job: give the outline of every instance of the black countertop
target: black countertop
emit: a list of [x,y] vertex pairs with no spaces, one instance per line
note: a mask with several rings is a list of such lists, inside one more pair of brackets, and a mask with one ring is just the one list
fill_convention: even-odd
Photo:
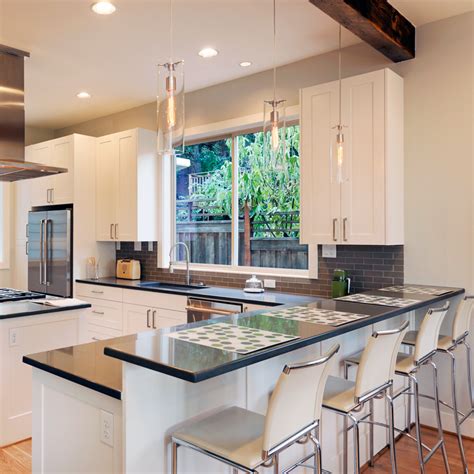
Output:
[[72,306],[62,307],[57,307],[41,304],[42,299],[30,300],[10,302],[4,302],[0,303],[0,320],[5,319],[36,315],[50,313],[82,309],[91,307],[89,303],[77,304]]
[[[339,327],[287,320],[273,317],[271,313],[293,305],[281,306],[277,309],[265,309],[218,319],[142,333],[26,356],[23,361],[28,364],[111,396],[120,399],[122,386],[121,360],[192,382],[199,382],[320,341],[327,339],[424,307],[433,306],[445,300],[463,293],[464,289],[448,288],[449,292],[440,296],[406,293],[393,293],[377,291],[367,292],[367,294],[401,297],[418,300],[416,304],[403,308],[346,302],[326,299],[314,300],[303,305],[325,309],[365,314],[369,317]],[[241,326],[261,329],[298,336],[300,338],[288,342],[246,355],[204,346],[167,337],[168,333],[187,328],[217,323],[225,322]]]
[[237,301],[250,304],[257,304],[268,306],[275,306],[289,304],[300,304],[316,300],[317,298],[309,296],[267,291],[258,294],[245,292],[242,290],[232,288],[216,287],[207,287],[192,289],[181,289],[175,288],[171,289],[165,288],[152,288],[145,286],[140,286],[145,282],[140,280],[131,280],[119,279],[112,277],[108,277],[97,280],[80,279],[75,282],[82,283],[106,286],[110,286],[135,290],[174,294],[197,297],[212,298],[229,301]]

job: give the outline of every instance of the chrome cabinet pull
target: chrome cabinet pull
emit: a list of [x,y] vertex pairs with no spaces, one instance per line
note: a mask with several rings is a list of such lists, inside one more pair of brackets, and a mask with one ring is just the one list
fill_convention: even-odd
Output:
[[333,241],[337,241],[336,231],[336,227],[338,219],[337,218],[333,218],[332,225]]
[[96,337],[92,337],[92,340],[95,341],[101,341],[101,339]]
[[44,229],[45,219],[41,219],[40,224],[40,268],[39,275],[40,283],[41,285],[45,284],[44,277],[44,243],[45,239],[44,234]]
[[150,317],[151,309],[148,309],[147,312],[147,328],[151,328],[150,323]]
[[112,240],[114,239],[113,234],[113,229],[114,225],[112,224],[110,224],[110,239]]
[[54,203],[54,188],[51,188],[51,203]]
[[48,187],[47,192],[47,203],[50,203],[49,193],[50,189]]
[[156,326],[155,320],[156,314],[156,310],[153,310],[152,315],[152,325],[153,329],[157,329]]
[[27,242],[26,240],[25,247],[25,254],[28,255],[29,249],[28,250],[29,244],[28,240]]
[[100,315],[104,315],[105,313],[100,311],[94,310],[92,310],[92,313]]
[[347,239],[346,230],[346,224],[348,220],[348,219],[346,216],[343,220],[343,240],[345,241],[349,240]]
[[25,237],[28,238],[29,238],[29,224],[26,224],[25,227]]
[[102,294],[105,292],[98,290],[91,290],[92,293],[97,294]]
[[115,239],[118,240],[118,224],[115,224]]
[[48,261],[49,255],[48,255],[50,247],[49,239],[48,226],[49,224],[53,225],[51,219],[45,219],[45,248],[44,269],[44,284],[46,284],[46,286],[50,286],[51,282],[48,279]]

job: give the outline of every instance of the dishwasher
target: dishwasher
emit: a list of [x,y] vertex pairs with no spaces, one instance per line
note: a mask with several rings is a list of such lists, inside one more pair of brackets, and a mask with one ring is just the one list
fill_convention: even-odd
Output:
[[188,297],[186,309],[187,311],[187,322],[190,323],[241,313],[245,311],[245,309],[242,303],[222,301],[223,300],[197,298],[193,297]]

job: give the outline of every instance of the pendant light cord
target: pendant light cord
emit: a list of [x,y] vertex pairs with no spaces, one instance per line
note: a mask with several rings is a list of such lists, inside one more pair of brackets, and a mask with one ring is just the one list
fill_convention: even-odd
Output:
[[170,22],[169,29],[169,36],[170,56],[170,63],[172,63],[173,59],[173,0],[170,0],[169,5],[169,18]]
[[273,0],[273,95],[274,103],[276,100],[276,0]]
[[341,60],[342,53],[341,48],[342,50],[342,26],[343,25],[339,24],[339,40],[338,61],[338,65],[339,87],[339,127],[342,127],[342,78],[341,74],[342,66],[342,58]]

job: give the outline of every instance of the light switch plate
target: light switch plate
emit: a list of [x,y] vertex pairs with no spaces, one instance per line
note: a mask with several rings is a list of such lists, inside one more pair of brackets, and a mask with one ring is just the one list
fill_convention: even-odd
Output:
[[17,329],[15,328],[11,328],[9,332],[9,345],[10,347],[17,346],[18,344],[18,336]]
[[113,447],[114,435],[114,418],[113,414],[104,410],[100,410],[100,430],[101,428],[100,437],[100,441],[103,443]]
[[153,252],[153,242],[148,242],[148,250],[149,252]]
[[336,258],[337,256],[337,250],[336,245],[322,245],[322,257],[325,258]]
[[116,250],[120,250],[121,249],[120,242],[119,240],[117,243],[116,241]]
[[267,288],[276,288],[276,280],[272,279],[264,279],[264,287]]
[[141,251],[142,249],[142,242],[134,242],[134,250],[137,251]]

